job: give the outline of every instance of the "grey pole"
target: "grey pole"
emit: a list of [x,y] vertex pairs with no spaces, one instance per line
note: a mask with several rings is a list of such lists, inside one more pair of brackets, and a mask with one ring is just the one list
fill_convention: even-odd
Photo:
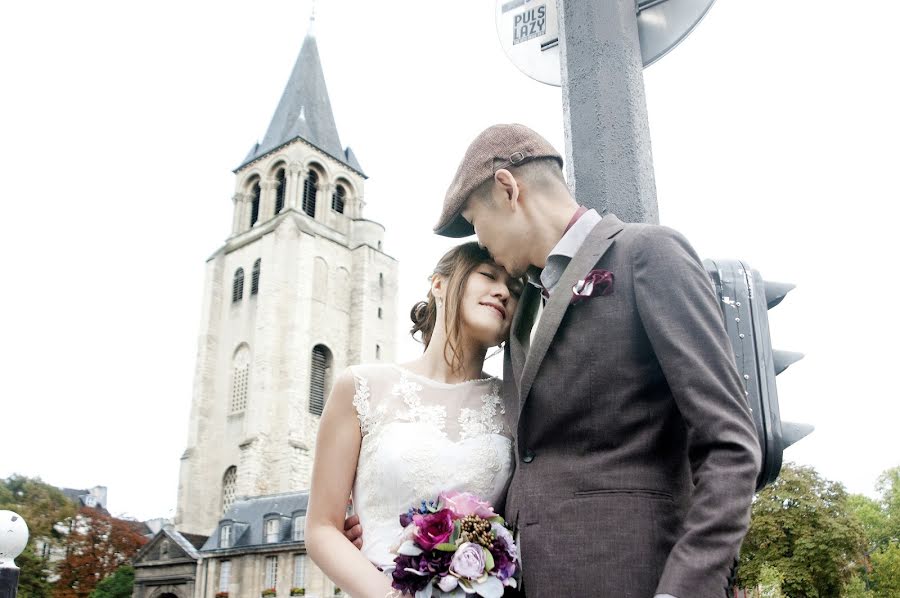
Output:
[[562,97],[566,150],[567,178],[575,196],[581,204],[597,209],[602,214],[610,212],[627,222],[659,223],[643,77],[643,65],[638,33],[636,0],[559,0],[559,29]]

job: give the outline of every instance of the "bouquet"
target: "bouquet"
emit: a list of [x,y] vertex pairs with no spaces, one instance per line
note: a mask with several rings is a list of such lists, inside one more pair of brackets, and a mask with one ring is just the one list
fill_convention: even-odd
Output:
[[399,541],[392,551],[397,554],[391,571],[393,588],[420,598],[445,597],[459,598],[474,595],[484,598],[500,598],[507,587],[515,588],[518,569],[518,550],[502,517],[496,514],[490,504],[469,493],[445,492],[435,501],[422,501],[420,508],[413,508],[400,516],[400,523],[403,528]]

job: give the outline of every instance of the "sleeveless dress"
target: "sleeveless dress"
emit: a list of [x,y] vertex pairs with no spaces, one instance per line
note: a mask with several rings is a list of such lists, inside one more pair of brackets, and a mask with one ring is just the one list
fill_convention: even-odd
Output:
[[353,506],[363,528],[363,554],[378,567],[393,565],[395,555],[390,552],[400,533],[399,515],[426,500],[435,500],[442,491],[472,492],[496,507],[503,499],[513,471],[511,434],[506,419],[506,410],[500,395],[501,382],[496,377],[453,384],[441,383],[394,365],[378,364],[350,367],[355,383],[354,405],[359,418],[362,440],[353,491]]

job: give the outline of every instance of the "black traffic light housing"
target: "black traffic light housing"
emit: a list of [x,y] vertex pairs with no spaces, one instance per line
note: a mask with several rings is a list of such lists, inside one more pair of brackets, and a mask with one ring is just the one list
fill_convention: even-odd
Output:
[[800,353],[772,350],[767,311],[779,304],[789,291],[795,288],[793,284],[764,281],[758,272],[740,260],[704,260],[703,264],[714,286],[723,315],[725,327],[733,347],[738,371],[743,378],[746,395],[753,417],[763,457],[761,470],[757,482],[757,491],[776,480],[781,468],[783,450],[812,432],[814,426],[781,421],[775,377],[804,356]]

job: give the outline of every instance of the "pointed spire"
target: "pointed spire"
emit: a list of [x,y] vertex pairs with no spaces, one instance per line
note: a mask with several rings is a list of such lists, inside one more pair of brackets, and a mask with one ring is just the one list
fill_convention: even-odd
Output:
[[314,32],[315,10],[314,5],[310,18],[310,26],[291,74],[264,138],[244,160],[239,168],[253,160],[299,137],[310,143],[327,154],[360,172],[359,165],[350,163],[341,144],[331,106]]

